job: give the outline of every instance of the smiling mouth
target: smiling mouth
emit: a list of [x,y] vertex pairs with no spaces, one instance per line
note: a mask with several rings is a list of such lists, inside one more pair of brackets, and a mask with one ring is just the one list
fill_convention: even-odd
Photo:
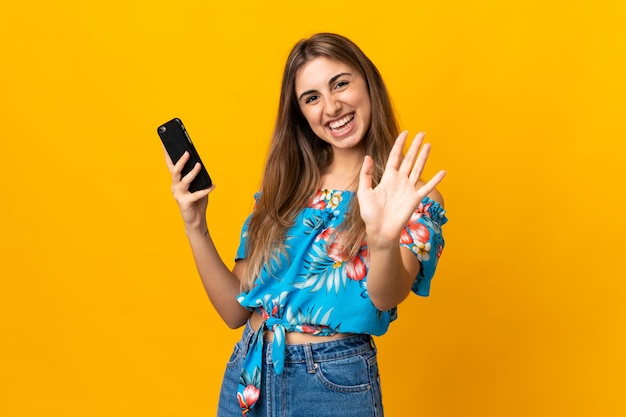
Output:
[[335,134],[340,134],[348,130],[352,126],[352,122],[355,116],[353,112],[336,121],[330,122],[328,124],[328,128]]

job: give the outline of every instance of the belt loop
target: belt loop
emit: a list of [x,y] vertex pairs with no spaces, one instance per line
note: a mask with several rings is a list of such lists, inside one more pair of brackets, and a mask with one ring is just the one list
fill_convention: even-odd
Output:
[[251,339],[252,341],[255,337],[257,332],[253,329],[250,323],[248,322],[246,326],[247,327],[246,331],[247,330],[244,341],[245,348],[248,349],[250,345]]
[[306,344],[302,346],[304,350],[306,360],[307,368],[307,372],[313,374],[314,374],[317,367],[313,359],[312,345],[310,344]]
[[[258,337],[258,333],[252,327],[249,321],[248,321],[245,328],[243,338],[243,342],[244,358],[247,357],[252,348],[252,345],[257,341]],[[263,334],[263,326],[258,330]]]
[[253,337],[255,334],[255,332],[249,322],[248,322],[246,326],[246,332],[244,340],[244,344],[246,348],[249,346],[250,341]]

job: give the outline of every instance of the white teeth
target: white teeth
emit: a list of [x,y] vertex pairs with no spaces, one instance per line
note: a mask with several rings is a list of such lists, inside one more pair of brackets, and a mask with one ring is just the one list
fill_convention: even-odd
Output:
[[336,121],[329,123],[329,127],[334,130],[342,127],[352,121],[354,117],[354,114],[350,114],[337,121]]

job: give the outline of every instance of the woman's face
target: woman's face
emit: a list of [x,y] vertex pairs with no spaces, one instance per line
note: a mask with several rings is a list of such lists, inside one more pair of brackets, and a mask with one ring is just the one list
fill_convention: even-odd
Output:
[[319,57],[310,61],[301,68],[295,79],[295,93],[300,108],[314,133],[321,139],[328,143],[335,149],[348,149],[359,148],[363,146],[362,140],[369,128],[371,119],[371,103],[365,79],[354,69],[348,65],[336,60],[332,60],[324,57]]

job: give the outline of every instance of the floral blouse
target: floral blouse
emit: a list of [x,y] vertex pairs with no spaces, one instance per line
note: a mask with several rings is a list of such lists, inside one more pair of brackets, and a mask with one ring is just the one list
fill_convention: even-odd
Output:
[[[347,252],[342,240],[340,226],[349,208],[351,199],[357,196],[351,191],[320,190],[296,218],[294,225],[286,234],[284,242],[285,250],[278,260],[271,262],[270,268],[264,267],[251,290],[240,294],[237,301],[245,308],[258,311],[265,320],[244,362],[237,395],[244,417],[257,400],[260,392],[262,363],[263,329],[271,330],[274,334],[272,350],[272,360],[276,374],[282,374],[285,348],[285,332],[299,332],[326,336],[338,333],[352,333],[381,335],[386,332],[391,321],[397,319],[397,308],[382,312],[374,306],[367,293],[368,249],[366,243],[354,259],[347,259]],[[412,291],[425,297],[429,294],[430,284],[444,246],[444,240],[441,233],[441,226],[447,222],[445,212],[439,203],[426,197],[415,210],[400,238],[400,245],[409,248],[421,263],[421,269],[414,281]],[[244,259],[249,217],[243,227],[237,259]]]

